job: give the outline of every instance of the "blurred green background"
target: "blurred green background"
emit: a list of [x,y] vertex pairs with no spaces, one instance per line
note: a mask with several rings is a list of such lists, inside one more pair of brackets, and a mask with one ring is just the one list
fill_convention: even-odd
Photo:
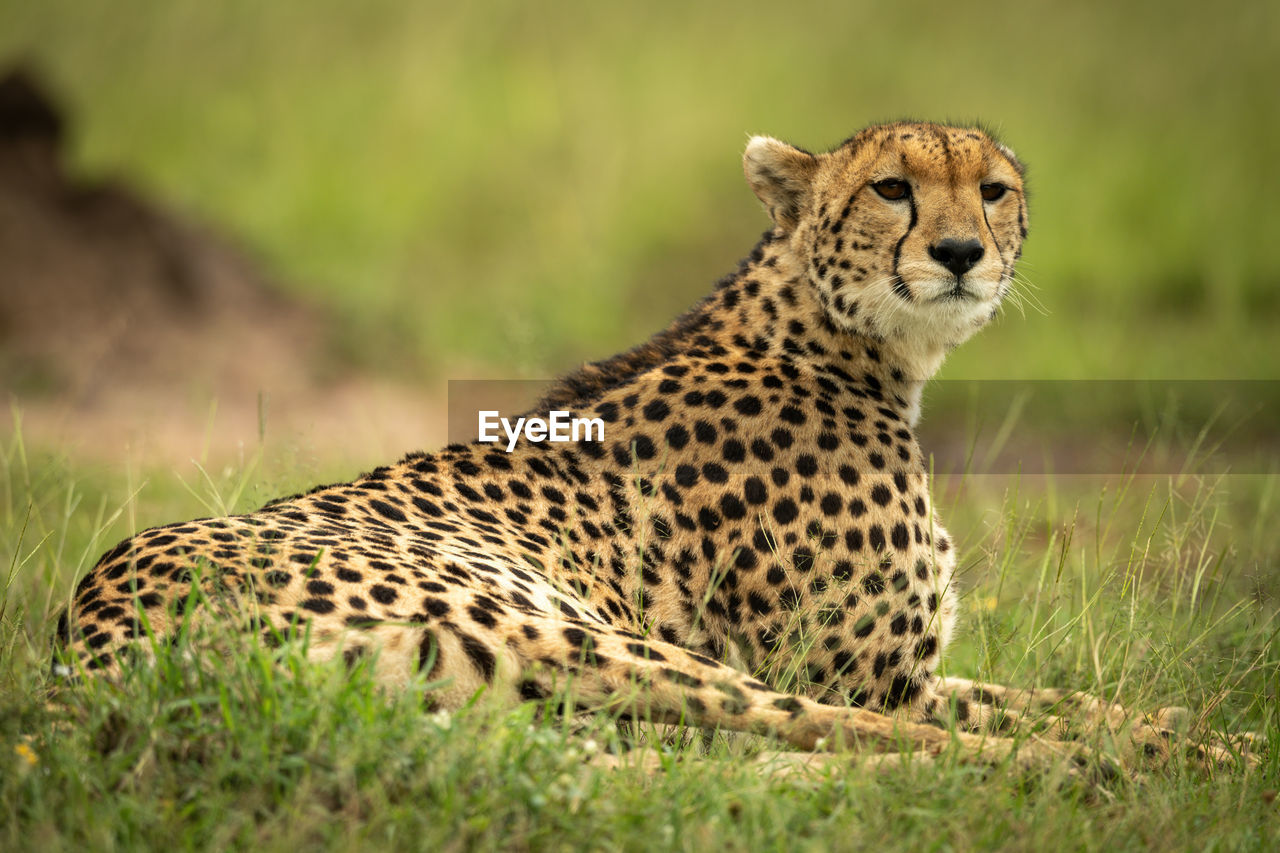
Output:
[[866,123],[905,116],[987,122],[1030,164],[1033,227],[1022,268],[1045,312],[1015,312],[958,352],[943,374],[950,377],[1278,378],[1274,331],[1280,316],[1276,154],[1280,152],[1280,3],[1001,1],[981,7],[947,3],[689,2],[334,2],[0,0],[0,58],[29,58],[73,109],[75,168],[87,176],[121,175],[162,200],[231,232],[292,289],[344,319],[337,350],[360,365],[411,378],[544,376],[641,340],[699,297],[749,250],[767,221],[740,176],[739,157],[748,133],[771,133],[812,149],[832,146]]

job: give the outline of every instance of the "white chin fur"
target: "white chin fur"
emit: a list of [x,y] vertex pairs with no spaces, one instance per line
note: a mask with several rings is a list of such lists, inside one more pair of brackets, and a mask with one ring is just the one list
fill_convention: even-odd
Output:
[[887,337],[898,341],[903,350],[918,353],[922,374],[919,378],[927,378],[937,366],[946,352],[962,343],[985,325],[998,305],[999,282],[985,281],[966,283],[970,295],[963,298],[947,298],[946,294],[954,288],[954,279],[944,280],[914,281],[909,283],[914,298],[909,302],[899,298],[878,300],[877,325],[888,333]]
[[955,279],[950,277],[942,278],[909,281],[908,284],[917,302],[926,303],[937,301],[959,304],[987,304],[999,291],[999,281],[992,279],[965,279],[963,283],[964,299],[943,299],[956,289]]
[[953,324],[958,327],[971,327],[976,320],[985,321],[998,304],[999,282],[985,280],[965,281],[960,294],[955,293],[956,287],[954,279],[913,282],[909,285],[915,298],[910,303],[910,313],[916,316],[924,324],[940,328]]

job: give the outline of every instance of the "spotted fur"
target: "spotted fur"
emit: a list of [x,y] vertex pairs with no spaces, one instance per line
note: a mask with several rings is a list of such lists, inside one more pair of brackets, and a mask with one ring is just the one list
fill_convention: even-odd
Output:
[[[813,155],[767,137],[752,138],[744,158],[746,178],[774,221],[753,252],[698,305],[638,349],[582,368],[557,383],[537,409],[562,408],[606,422],[604,443],[520,444],[513,454],[481,442],[411,455],[354,480],[271,503],[254,513],[164,526],[139,533],[113,548],[80,583],[62,627],[65,659],[89,672],[112,672],[146,627],[161,639],[202,619],[237,619],[269,644],[307,629],[313,658],[377,651],[377,675],[396,685],[424,667],[442,686],[427,698],[436,707],[457,708],[483,686],[516,700],[544,697],[571,676],[577,704],[667,722],[773,733],[807,749],[836,733],[844,742],[909,743],[939,751],[956,737],[976,750],[980,743],[927,724],[982,728],[997,720],[983,692],[968,685],[951,692],[935,673],[956,621],[955,548],[934,512],[924,458],[913,434],[922,386],[950,350],[991,319],[1009,288],[1028,222],[1021,165],[1011,152],[979,129],[902,122],[865,129],[829,153]],[[961,259],[942,245],[968,246]]]

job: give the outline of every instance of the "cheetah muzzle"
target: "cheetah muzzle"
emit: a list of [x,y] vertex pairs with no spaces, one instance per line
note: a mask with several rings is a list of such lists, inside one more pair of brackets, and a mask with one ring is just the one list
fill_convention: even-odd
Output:
[[604,442],[520,445],[510,454],[480,442],[411,455],[354,480],[271,503],[254,513],[148,529],[115,546],[82,580],[60,625],[60,660],[72,669],[111,674],[147,628],[160,639],[213,620],[239,619],[272,645],[306,626],[312,659],[376,651],[375,672],[387,684],[401,684],[422,668],[441,687],[428,695],[437,708],[458,708],[481,687],[513,700],[546,697],[569,677],[577,705],[649,720],[771,734],[804,749],[837,744],[938,753],[958,742],[964,754],[996,760],[1081,753],[1069,744],[988,736],[1028,709],[1057,704],[1106,720],[1115,709],[1062,693],[1022,691],[941,678],[935,673],[956,621],[955,551],[933,508],[924,460],[913,433],[922,386],[949,352],[990,320],[1009,291],[1028,224],[1022,167],[1011,151],[979,129],[901,122],[865,129],[828,153],[814,155],[769,137],[752,138],[743,157],[746,179],[773,221],[751,255],[688,313],[630,352],[585,366],[557,382],[537,409],[563,408],[604,420]]

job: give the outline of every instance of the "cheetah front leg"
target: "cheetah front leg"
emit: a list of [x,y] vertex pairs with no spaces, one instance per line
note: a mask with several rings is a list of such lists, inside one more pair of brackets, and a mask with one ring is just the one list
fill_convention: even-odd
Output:
[[[849,766],[848,756],[835,752],[804,752],[777,750],[764,750],[748,759],[760,772],[776,779],[811,780],[828,772],[841,772]],[[665,771],[673,759],[671,755],[648,750],[631,750],[620,754],[600,753],[588,758],[589,765],[610,770],[634,770],[649,774],[656,774]],[[934,765],[939,757],[922,750],[912,752],[888,753],[875,753],[858,756],[857,763],[858,769],[875,773],[893,774],[905,767]]]
[[584,710],[606,710],[623,717],[657,723],[724,729],[773,736],[803,750],[859,749],[880,753],[918,752],[935,757],[959,746],[961,759],[995,765],[1007,762],[1024,769],[1041,768],[1066,763],[1070,769],[1092,765],[1092,752],[1082,745],[1048,741],[1033,736],[1018,739],[945,729],[864,709],[822,704],[805,697],[781,693],[735,669],[681,647],[606,627],[547,618],[528,621],[502,641],[528,664],[521,688],[522,695],[550,695],[558,689],[557,676],[572,675],[568,693],[575,707]]
[[958,722],[970,721],[977,730],[1006,732],[1015,729],[1038,731],[1060,740],[1073,740],[1104,730],[1112,736],[1127,731],[1132,742],[1149,756],[1166,756],[1175,744],[1184,743],[1192,757],[1207,765],[1233,763],[1242,753],[1254,762],[1264,741],[1252,732],[1225,738],[1210,732],[1197,737],[1189,709],[1174,706],[1161,708],[1150,714],[1083,692],[1049,688],[1016,688],[955,677],[938,678],[935,688]]

